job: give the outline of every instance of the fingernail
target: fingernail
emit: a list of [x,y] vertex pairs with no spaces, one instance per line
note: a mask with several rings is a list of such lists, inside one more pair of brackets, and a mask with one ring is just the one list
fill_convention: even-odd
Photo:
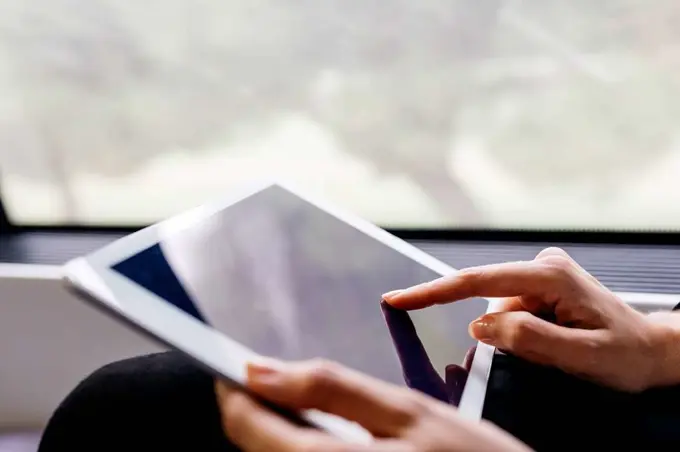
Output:
[[475,339],[488,344],[492,344],[495,339],[495,318],[491,315],[484,315],[472,322],[469,327],[469,332]]
[[269,358],[259,358],[247,364],[247,375],[249,383],[262,384],[270,385],[280,378],[281,373],[285,366],[284,362]]
[[389,302],[393,300],[394,298],[395,297],[402,292],[404,291],[402,290],[393,290],[382,295],[382,299],[387,302]]

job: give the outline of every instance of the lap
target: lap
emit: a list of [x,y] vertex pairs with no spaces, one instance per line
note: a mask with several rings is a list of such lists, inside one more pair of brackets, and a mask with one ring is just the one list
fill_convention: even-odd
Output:
[[[45,431],[39,452],[68,451],[138,451],[178,449],[227,452],[237,450],[224,438],[213,390],[213,378],[178,352],[168,352],[123,360],[103,367],[84,379],[67,397],[56,410]],[[637,395],[619,393],[577,379],[552,369],[538,367],[507,357],[496,357],[491,377],[484,412],[485,417],[539,450],[553,450],[556,444],[575,446],[600,443],[624,445],[643,442],[648,446],[662,444],[665,451],[670,444],[680,445],[680,387],[663,389]]]
[[83,380],[63,401],[53,415],[43,435],[39,452],[65,451],[120,451],[177,450],[226,451],[237,450],[228,443],[223,434],[211,376],[199,369],[189,360],[178,352],[167,352],[124,360],[104,366]]

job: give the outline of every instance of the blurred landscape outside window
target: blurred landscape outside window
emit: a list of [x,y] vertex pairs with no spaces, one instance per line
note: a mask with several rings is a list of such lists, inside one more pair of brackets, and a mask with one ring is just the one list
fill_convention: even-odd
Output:
[[0,187],[10,219],[19,224],[137,225],[155,221],[225,194],[251,180],[274,176],[321,196],[383,226],[430,228],[458,227],[564,229],[680,229],[680,8],[675,0],[547,0],[539,2],[504,0],[333,0],[147,0],[0,0]]

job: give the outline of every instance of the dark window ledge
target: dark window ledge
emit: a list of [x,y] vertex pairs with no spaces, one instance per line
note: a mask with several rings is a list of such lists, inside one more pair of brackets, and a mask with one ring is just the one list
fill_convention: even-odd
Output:
[[[671,237],[657,237],[656,244],[650,236],[645,242],[636,234],[637,239],[626,242],[626,234],[621,234],[614,243],[598,243],[602,237],[567,233],[566,235],[522,232],[498,233],[493,237],[475,232],[430,233],[426,231],[396,231],[400,235],[430,254],[455,268],[507,261],[531,259],[542,249],[548,246],[562,246],[585,268],[613,290],[623,292],[680,293],[680,245],[662,244],[661,238],[671,240],[666,243],[680,243]],[[133,229],[114,229],[99,231],[84,229],[60,229],[55,228],[18,231],[8,235],[0,236],[0,262],[46,264],[60,265],[70,259],[90,252],[120,237]],[[578,237],[585,238],[580,243]]]

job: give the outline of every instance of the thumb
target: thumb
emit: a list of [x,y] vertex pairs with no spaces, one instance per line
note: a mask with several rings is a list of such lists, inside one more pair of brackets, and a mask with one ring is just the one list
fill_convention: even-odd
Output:
[[488,314],[483,316],[471,323],[469,329],[471,336],[480,341],[537,364],[554,366],[571,373],[587,373],[592,367],[591,363],[598,358],[595,355],[600,348],[603,338],[602,331],[577,329],[564,327],[548,322],[525,311],[516,311]]

